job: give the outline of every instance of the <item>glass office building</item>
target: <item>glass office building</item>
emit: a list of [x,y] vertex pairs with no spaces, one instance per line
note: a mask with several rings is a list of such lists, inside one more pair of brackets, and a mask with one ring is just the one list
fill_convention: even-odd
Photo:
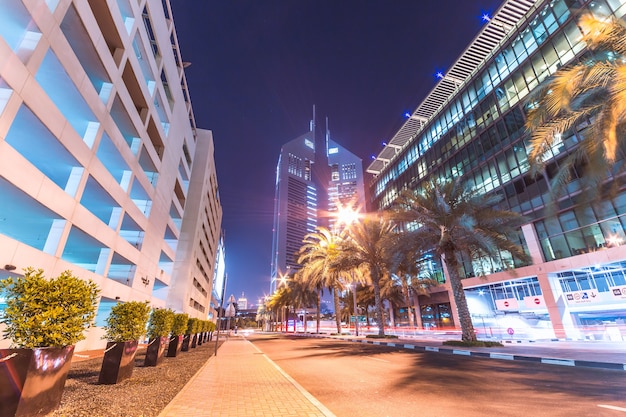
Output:
[[315,108],[308,132],[290,141],[282,146],[276,171],[272,255],[270,289],[270,295],[281,285],[281,279],[300,268],[296,254],[302,246],[304,237],[309,233],[313,233],[318,226],[328,227],[333,224],[333,217],[336,213],[340,204],[355,203],[361,210],[365,208],[365,190],[362,159],[358,157],[331,139],[327,120],[325,133],[321,135],[316,126]]
[[19,274],[27,267],[42,268],[49,277],[70,269],[77,276],[95,281],[101,289],[96,325],[76,350],[102,348],[102,325],[113,304],[130,300],[149,301],[152,307],[170,307],[206,319],[211,313],[212,288],[222,217],[214,159],[212,133],[196,126],[170,7],[169,0],[4,0],[0,2],[0,193],[0,277]]
[[[464,177],[481,193],[497,193],[503,197],[500,208],[513,210],[526,216],[532,221],[523,227],[519,238],[532,258],[532,265],[522,265],[504,254],[498,259],[464,263],[464,286],[478,336],[620,340],[626,339],[626,252],[624,228],[626,220],[626,190],[622,189],[612,198],[594,202],[581,187],[578,170],[573,171],[573,178],[559,198],[556,212],[550,211],[550,182],[565,157],[574,151],[580,138],[588,134],[593,118],[564,134],[553,147],[545,170],[538,175],[531,174],[527,158],[529,137],[524,126],[526,114],[532,104],[528,97],[540,84],[564,65],[586,59],[591,53],[583,42],[577,19],[583,13],[623,18],[626,13],[626,0],[561,0],[539,1],[507,0],[493,16],[487,18],[484,27],[416,109],[367,169],[376,176],[371,186],[372,204],[378,209],[387,209],[402,189],[418,189],[425,180],[440,177]],[[416,302],[422,326],[438,328],[458,324],[453,298],[444,282],[441,288],[432,290],[432,297],[422,297]],[[441,271],[442,263],[435,259],[429,264],[433,272]],[[625,151],[620,148],[618,164],[624,163]],[[484,271],[486,277],[477,277],[477,271]]]

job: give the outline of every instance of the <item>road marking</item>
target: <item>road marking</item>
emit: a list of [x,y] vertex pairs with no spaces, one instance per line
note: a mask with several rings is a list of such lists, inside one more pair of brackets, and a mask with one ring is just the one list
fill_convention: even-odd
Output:
[[626,408],[614,406],[608,405],[599,404],[598,407],[605,408],[617,411],[626,412]]
[[386,363],[390,362],[390,361],[382,359],[371,357],[368,356],[367,358],[369,359],[378,361],[383,362],[388,362]]

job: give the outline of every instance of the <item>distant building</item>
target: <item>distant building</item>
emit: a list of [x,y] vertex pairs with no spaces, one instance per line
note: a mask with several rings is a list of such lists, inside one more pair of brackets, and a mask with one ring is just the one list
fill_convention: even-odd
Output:
[[[503,199],[499,206],[526,215],[531,220],[522,229],[521,239],[532,259],[532,265],[523,265],[505,252],[496,260],[471,261],[466,258],[463,263],[464,286],[470,312],[479,337],[554,338],[621,340],[626,339],[626,190],[622,183],[613,198],[591,203],[581,190],[578,170],[572,170],[573,178],[559,202],[555,213],[546,209],[551,200],[549,185],[563,160],[577,150],[578,140],[588,134],[593,120],[564,133],[555,143],[545,170],[537,175],[530,172],[527,158],[528,136],[524,124],[527,111],[533,104],[529,98],[535,89],[562,66],[575,62],[584,62],[589,55],[577,19],[586,12],[623,19],[626,12],[626,0],[605,2],[568,0],[533,1],[507,0],[455,61],[367,169],[376,176],[371,185],[372,204],[378,209],[386,209],[404,188],[418,190],[431,178],[464,177],[481,193],[501,195]],[[439,276],[446,282],[427,296],[415,297],[418,324],[431,329],[459,325],[456,308],[440,259],[430,258],[425,271],[430,277]],[[622,147],[617,163],[623,165],[626,156]],[[486,276],[478,277],[476,271],[484,271]]]
[[355,204],[364,209],[365,198],[362,160],[330,139],[330,133],[327,126],[323,134],[316,128],[315,108],[309,131],[285,144],[281,150],[277,167],[276,179],[270,293],[274,292],[280,284],[281,278],[296,271],[299,267],[295,253],[301,248],[304,237],[315,230],[318,226],[329,226],[338,204],[358,200]]
[[248,308],[248,301],[243,292],[242,293],[241,297],[237,299],[237,306],[238,310],[247,310]]
[[76,350],[96,348],[103,344],[101,327],[114,303],[132,300],[147,301],[154,307],[171,307],[202,319],[209,316],[222,213],[215,170],[211,131],[197,129],[168,0],[140,2],[7,0],[0,3],[0,110],[0,240],[0,278],[21,273],[24,267],[42,268],[49,277],[68,269],[83,279],[92,279],[101,289],[96,325]]

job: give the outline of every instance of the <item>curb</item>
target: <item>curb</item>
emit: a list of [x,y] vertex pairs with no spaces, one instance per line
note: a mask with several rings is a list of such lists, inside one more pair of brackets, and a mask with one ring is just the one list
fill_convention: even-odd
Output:
[[[373,340],[346,338],[341,338],[340,340],[352,342],[400,348],[421,352],[432,352],[444,354],[449,354],[489,359],[506,360],[513,360],[563,366],[603,369],[626,371],[626,363],[606,362],[566,359],[533,356],[483,352],[466,349],[457,349],[444,347],[430,346],[421,346],[408,343],[398,342],[388,342]],[[318,338],[340,339],[326,336],[311,335],[310,336],[302,334],[297,336]]]

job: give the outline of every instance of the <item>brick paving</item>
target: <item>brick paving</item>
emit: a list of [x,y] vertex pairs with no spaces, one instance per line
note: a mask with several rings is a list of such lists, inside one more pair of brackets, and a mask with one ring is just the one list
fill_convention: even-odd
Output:
[[335,417],[332,413],[245,338],[231,337],[219,349],[216,356],[212,356],[208,361],[159,415],[159,417],[218,417],[256,417],[265,416],[280,417],[284,416],[303,417]]

